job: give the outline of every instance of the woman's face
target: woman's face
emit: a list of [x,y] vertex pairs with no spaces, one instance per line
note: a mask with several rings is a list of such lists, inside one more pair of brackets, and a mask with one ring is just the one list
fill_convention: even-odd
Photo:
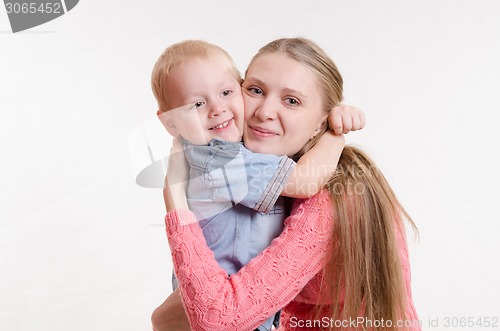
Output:
[[243,95],[245,107],[245,115],[244,138],[245,146],[252,151],[261,153],[292,156],[299,151],[318,130],[326,119],[327,114],[322,108],[323,101],[321,88],[314,73],[304,65],[294,60],[282,53],[273,53],[260,56],[249,66],[243,86]]

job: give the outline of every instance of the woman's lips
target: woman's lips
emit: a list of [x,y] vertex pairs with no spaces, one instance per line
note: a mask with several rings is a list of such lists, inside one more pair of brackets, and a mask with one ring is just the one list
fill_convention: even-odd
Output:
[[249,128],[253,135],[257,136],[255,137],[260,137],[265,138],[277,136],[278,134],[270,130],[263,128],[255,126],[249,126]]

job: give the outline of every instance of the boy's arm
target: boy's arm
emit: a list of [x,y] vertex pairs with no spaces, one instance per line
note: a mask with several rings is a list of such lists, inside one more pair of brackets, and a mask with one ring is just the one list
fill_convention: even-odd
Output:
[[163,192],[165,204],[167,212],[176,209],[189,209],[186,197],[186,190],[189,177],[189,166],[185,157],[182,142],[182,138],[176,136],[173,141],[168,161],[167,172]]
[[[269,213],[280,194],[296,162],[285,156],[278,156],[271,154],[254,153],[245,148],[240,143],[221,142],[211,147],[217,147],[211,153],[209,158],[203,158],[203,167],[206,171],[195,195],[190,192],[189,206],[206,206],[202,211],[210,216],[211,207],[216,203],[224,207],[219,213],[240,204],[262,213]],[[188,152],[186,151],[190,164],[193,164]],[[190,181],[199,180],[191,177]]]
[[345,144],[345,140],[343,135],[336,135],[331,131],[326,131],[318,141],[314,147],[301,157],[290,175],[281,195],[296,198],[308,198],[318,193],[327,182],[335,170],[339,159]]
[[329,112],[328,119],[330,130],[325,133],[319,140],[313,148],[300,158],[294,170],[290,176],[281,194],[282,195],[297,198],[305,198],[313,196],[321,190],[335,170],[337,164],[345,143],[342,133],[346,134],[351,131],[356,131],[361,129],[365,126],[366,120],[364,112],[360,109],[355,107],[344,105],[337,105]]

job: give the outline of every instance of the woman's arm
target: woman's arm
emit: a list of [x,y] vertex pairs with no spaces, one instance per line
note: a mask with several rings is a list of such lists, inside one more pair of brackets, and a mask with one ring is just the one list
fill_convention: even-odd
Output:
[[331,241],[332,224],[331,203],[327,192],[323,191],[317,195],[303,202],[285,222],[285,228],[279,237],[275,239],[269,247],[253,259],[236,274],[229,276],[215,261],[212,251],[206,246],[203,235],[193,213],[187,210],[175,210],[167,214],[166,219],[167,231],[176,274],[178,279],[184,304],[193,330],[250,330],[256,328],[265,320],[293,300],[309,281],[323,268]]

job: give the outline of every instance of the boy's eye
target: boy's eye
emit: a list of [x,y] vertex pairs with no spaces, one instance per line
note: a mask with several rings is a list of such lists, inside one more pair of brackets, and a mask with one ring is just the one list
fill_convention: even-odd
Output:
[[194,102],[194,107],[197,108],[201,107],[201,106],[205,105],[205,102],[203,101],[199,101],[195,103]]
[[226,96],[230,95],[233,91],[231,90],[224,90],[221,94],[221,96]]
[[300,104],[300,101],[297,99],[292,97],[288,97],[286,98],[285,99],[285,103],[291,106],[295,106]]

